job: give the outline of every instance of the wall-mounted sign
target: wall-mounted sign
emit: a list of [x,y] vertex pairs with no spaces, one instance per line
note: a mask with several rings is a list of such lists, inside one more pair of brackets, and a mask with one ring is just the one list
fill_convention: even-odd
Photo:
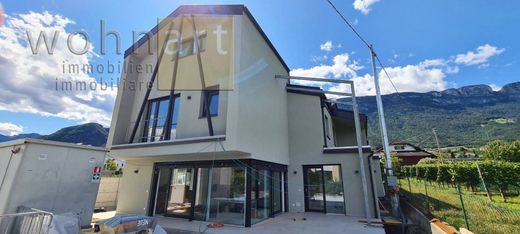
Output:
[[93,183],[99,183],[99,182],[101,178],[101,173],[102,169],[101,166],[95,166],[94,168],[93,166],[91,181]]

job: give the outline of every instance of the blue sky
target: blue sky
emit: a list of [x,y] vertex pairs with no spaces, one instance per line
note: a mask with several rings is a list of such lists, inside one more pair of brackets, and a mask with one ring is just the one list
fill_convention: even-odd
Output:
[[[415,1],[409,0],[335,0],[337,7],[368,41],[373,43],[379,55],[400,91],[413,91],[422,92],[475,84],[488,84],[497,89],[508,83],[520,81],[520,33],[514,30],[516,22],[520,22],[520,1],[497,1],[475,0],[456,1],[440,0]],[[325,0],[289,1],[264,0],[260,1],[185,1],[152,0],[148,1],[84,1],[80,3],[72,1],[0,1],[7,16],[6,21],[20,19],[20,15],[35,13],[30,17],[36,17],[47,12],[47,16],[54,20],[67,19],[76,23],[64,23],[63,29],[67,32],[82,30],[88,33],[93,47],[93,54],[100,54],[100,20],[104,20],[107,31],[114,30],[121,34],[122,52],[132,44],[132,31],[147,31],[156,24],[157,19],[166,16],[181,4],[213,4],[242,3],[247,6],[295,75],[325,76],[358,81],[363,94],[370,95],[370,78],[369,53],[367,49],[342,22]],[[54,90],[21,90],[24,96],[17,94],[0,96],[0,134],[9,134],[33,132],[44,134],[52,133],[60,128],[91,121],[109,123],[114,94],[90,93],[88,98],[68,98],[61,94],[51,99]],[[32,57],[15,49],[12,56],[2,52],[0,63],[0,82],[8,90],[23,73],[2,69],[1,64],[20,64]],[[95,63],[110,61],[122,61],[124,55],[115,53],[113,38],[107,38],[107,55],[78,58]],[[8,42],[0,40],[0,48],[18,48],[23,42]],[[93,75],[94,79],[118,79],[118,74]],[[394,92],[386,79],[381,78],[384,93]],[[4,37],[6,32],[8,24],[4,24]],[[39,81],[42,77],[32,77]],[[54,74],[50,71],[41,74]],[[53,76],[44,78],[53,80]]]

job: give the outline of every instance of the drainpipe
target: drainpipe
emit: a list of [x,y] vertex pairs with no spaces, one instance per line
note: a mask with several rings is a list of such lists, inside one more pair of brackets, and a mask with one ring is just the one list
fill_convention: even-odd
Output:
[[374,174],[372,167],[373,153],[372,154],[368,156],[368,164],[370,173],[370,177],[372,188],[372,193],[374,204],[374,209],[376,213],[376,217],[377,219],[381,219],[380,211],[379,207],[377,190],[374,179],[373,172]]

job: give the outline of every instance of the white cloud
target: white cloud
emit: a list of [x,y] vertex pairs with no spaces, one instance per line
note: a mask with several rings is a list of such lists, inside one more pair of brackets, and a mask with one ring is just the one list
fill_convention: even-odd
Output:
[[[464,54],[460,54],[456,55],[455,62],[455,63],[462,64],[469,66],[470,65],[476,65],[485,64],[488,62],[491,57],[498,55],[504,52],[506,50],[503,48],[499,48],[488,44],[484,44],[486,45],[479,46],[476,51],[470,51]],[[485,65],[484,66],[483,68],[488,67]]]
[[21,133],[22,131],[23,133],[23,128],[22,126],[11,123],[5,122],[0,122],[0,134],[2,135],[13,136]]
[[[441,91],[449,87],[457,86],[453,82],[449,82],[445,79],[448,75],[459,73],[459,64],[464,62],[459,62],[451,56],[449,59],[427,59],[415,64],[389,67],[385,68],[399,92],[418,92]],[[375,95],[374,84],[374,80],[371,72],[364,74],[359,74],[360,70],[364,68],[356,61],[351,59],[348,53],[344,53],[335,56],[331,64],[322,64],[307,69],[303,68],[298,68],[291,71],[291,76],[319,77],[341,79],[349,79],[354,81],[357,96]],[[486,44],[477,48],[477,53],[469,52],[465,54],[466,58],[472,58],[472,62],[485,60],[486,61],[492,56],[502,53],[506,49],[500,49]],[[344,84],[329,86],[324,86],[324,82],[302,81],[292,81],[298,84],[316,86],[327,88],[331,91],[346,92],[350,92],[350,88],[348,84]],[[395,89],[383,70],[379,69],[379,80],[382,94],[394,93]],[[489,66],[489,63],[479,62],[480,68]],[[499,87],[491,85],[494,90],[498,89]],[[416,56],[409,52],[408,57]],[[394,59],[400,55],[393,55]],[[354,55],[353,51],[350,55]]]
[[[401,92],[425,92],[435,90],[439,91],[446,89],[447,83],[444,79],[449,71],[453,72],[454,68],[448,66],[448,61],[441,59],[433,59],[431,60],[425,60],[415,65],[387,67],[386,70],[397,88]],[[340,79],[349,79],[354,81],[357,96],[375,95],[373,76],[369,73],[362,75],[357,73],[363,68],[355,61],[351,60],[348,53],[335,55],[332,64],[323,64],[306,69],[300,68],[291,71],[291,76],[318,77],[322,77]],[[387,94],[395,92],[394,88],[382,70],[380,70],[379,79],[382,93]],[[350,92],[350,88],[348,84],[341,84],[328,87],[330,91],[346,92]],[[294,83],[303,85],[318,86],[323,88],[325,83],[321,82],[305,81],[296,81],[295,79]]]
[[355,9],[366,15],[370,12],[371,8],[370,9],[371,5],[372,5],[380,1],[381,0],[355,0],[353,4],[354,9]]
[[332,42],[330,41],[326,41],[326,42],[320,45],[320,50],[329,52],[330,51],[332,50],[333,46]]
[[[322,65],[312,67],[308,69],[300,68],[295,69],[291,70],[290,74],[291,76],[314,77],[318,77],[322,78],[325,77],[334,78],[338,79],[347,77],[351,78],[356,76],[356,71],[362,69],[363,67],[359,65],[357,61],[352,61],[347,53],[343,53],[335,56],[334,57],[331,65],[321,64]],[[295,83],[303,85],[321,86],[325,83],[322,82],[304,81],[295,81]]]
[[312,59],[311,60],[315,62],[320,62],[324,61],[328,59],[328,56],[327,55],[324,55],[320,56],[312,56]]
[[[70,34],[66,29],[67,25],[75,23],[73,21],[60,15],[55,15],[48,12],[39,13],[29,12],[30,13],[11,16],[6,16],[5,24],[0,27],[0,75],[0,86],[2,90],[0,94],[0,110],[38,114],[44,116],[55,116],[82,122],[96,122],[107,126],[110,124],[111,114],[117,90],[108,89],[107,91],[98,90],[56,90],[56,78],[59,82],[64,81],[93,83],[97,84],[96,79],[85,73],[71,74],[62,72],[63,63],[70,64],[88,64],[95,54],[91,45],[87,53],[80,55],[75,55],[68,50],[66,41]],[[33,55],[28,41],[26,32],[30,32],[35,44],[41,30],[47,35],[50,43],[55,31],[59,32],[55,49],[52,55],[47,54],[46,48],[43,43],[38,54]],[[86,42],[81,36],[75,36],[72,40],[74,48],[83,48]]]

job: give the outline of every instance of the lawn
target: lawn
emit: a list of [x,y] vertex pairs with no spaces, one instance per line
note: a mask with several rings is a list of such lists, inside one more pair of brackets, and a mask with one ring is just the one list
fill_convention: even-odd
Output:
[[[489,201],[484,193],[474,193],[463,189],[463,198],[468,217],[469,229],[475,233],[495,233],[499,234],[504,233],[520,233],[520,196],[507,197],[507,202],[502,202],[502,198],[498,195],[494,195],[492,198],[494,202]],[[401,193],[410,198],[411,202],[417,206],[427,207],[428,203],[430,207],[430,212],[441,220],[455,227],[465,227],[464,217],[459,196],[455,188],[440,186],[436,183],[427,183],[428,195],[428,200],[426,200],[424,182],[420,180],[410,179],[411,192],[410,193],[407,179],[401,179]]]

